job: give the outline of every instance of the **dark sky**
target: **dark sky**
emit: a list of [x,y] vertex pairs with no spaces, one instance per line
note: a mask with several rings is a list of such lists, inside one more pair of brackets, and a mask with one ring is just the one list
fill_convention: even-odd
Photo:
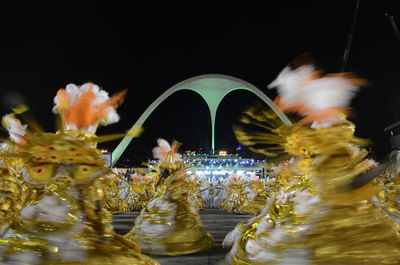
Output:
[[[30,107],[38,122],[49,131],[54,131],[54,116],[51,112],[53,98],[57,90],[69,83],[81,84],[88,81],[96,83],[112,94],[128,87],[128,96],[119,110],[121,122],[99,129],[98,134],[118,133],[126,131],[161,93],[180,81],[201,74],[225,74],[240,78],[255,85],[271,97],[275,98],[275,92],[266,90],[266,85],[271,82],[283,67],[301,53],[309,52],[321,68],[327,72],[340,72],[342,59],[353,16],[356,0],[332,1],[224,1],[161,1],[81,1],[76,3],[69,1],[54,1],[46,3],[35,1],[13,1],[0,3],[0,94],[2,98],[1,114],[9,113],[9,108],[4,99],[13,95],[21,95]],[[357,126],[357,135],[373,140],[372,149],[379,159],[390,150],[383,128],[400,119],[400,43],[385,12],[393,13],[396,23],[400,24],[400,1],[375,1],[360,0],[360,9],[348,64],[346,70],[354,72],[371,81],[372,85],[362,89],[353,102],[355,116],[351,118]],[[210,143],[210,122],[207,106],[198,95],[183,90],[174,95],[162,104],[144,124],[144,133],[129,146],[120,162],[138,163],[150,155],[158,137],[163,137],[170,141],[176,139],[184,143],[182,150],[208,150]],[[233,152],[237,145],[232,130],[232,125],[246,106],[258,101],[256,97],[244,91],[237,91],[227,96],[220,106],[217,116],[216,149],[225,148]],[[102,145],[112,150],[117,145],[117,141]]]

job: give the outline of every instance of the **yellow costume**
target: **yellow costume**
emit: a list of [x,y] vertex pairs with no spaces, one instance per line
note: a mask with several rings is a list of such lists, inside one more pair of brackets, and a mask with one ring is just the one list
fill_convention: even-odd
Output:
[[[352,188],[353,181],[360,175],[371,169],[371,162],[366,158],[367,152],[362,148],[367,142],[354,136],[355,126],[341,113],[361,81],[345,74],[322,76],[310,65],[305,65],[293,70],[287,66],[272,84],[278,87],[280,94],[280,107],[285,110],[297,112],[306,117],[294,125],[288,126],[280,124],[274,114],[267,112],[247,111],[244,122],[258,125],[271,131],[251,133],[237,127],[235,131],[240,142],[249,146],[255,151],[271,156],[276,156],[285,151],[292,158],[289,165],[290,171],[282,185],[258,216],[231,232],[224,243],[234,245],[226,259],[226,263],[241,264],[369,264],[400,264],[400,250],[399,224],[373,203],[382,187],[377,179],[357,189]],[[311,122],[311,126],[304,126]],[[266,144],[271,146],[261,147]]]
[[0,158],[0,169],[1,173],[0,186],[0,228],[11,223],[13,219],[17,217],[22,207],[28,206],[28,205],[36,200],[42,192],[42,188],[25,181],[23,174],[23,162],[20,157],[8,156],[7,154],[14,152],[15,147],[14,144],[22,144],[24,141],[23,137],[27,126],[21,124],[20,120],[16,118],[14,114],[10,114],[3,117],[2,122],[3,127],[7,129],[10,136],[10,140],[4,143],[0,151],[0,155],[5,155]]
[[[275,191],[258,215],[251,219],[246,223],[241,223],[231,232],[226,237],[223,243],[224,247],[233,246],[230,252],[226,259],[226,263],[241,264],[303,264],[302,261],[305,251],[304,247],[299,247],[299,243],[304,243],[304,236],[309,228],[306,221],[312,213],[314,205],[319,202],[318,191],[313,188],[314,183],[309,178],[310,169],[309,167],[310,163],[309,159],[302,160],[298,159],[284,164],[290,164],[290,169],[288,168],[284,171],[278,171],[275,177],[279,180],[278,184],[274,186]],[[299,164],[307,165],[300,168]],[[297,263],[292,263],[294,258]]]
[[39,185],[43,187],[43,192],[36,202],[22,208],[19,215],[8,227],[4,228],[0,243],[4,263],[24,260],[25,264],[158,264],[149,258],[141,254],[139,246],[125,240],[115,234],[110,226],[111,218],[110,213],[99,206],[103,196],[97,187],[96,180],[109,173],[98,150],[89,146],[83,141],[73,139],[60,135],[40,133],[27,136],[27,143],[22,146],[19,154],[24,156],[24,179],[34,185]]
[[230,212],[239,213],[242,205],[244,205],[246,198],[245,184],[243,180],[235,176],[233,176],[228,179],[229,183],[224,187],[226,194],[227,192],[227,197],[219,206],[220,209],[226,211]]
[[225,211],[237,213],[249,213],[255,215],[257,215],[265,205],[267,198],[267,191],[264,186],[263,182],[256,178],[250,179],[232,176],[228,180],[228,184],[225,185],[224,189],[227,194],[227,198],[219,205],[219,208]]
[[387,172],[381,176],[379,180],[381,181],[383,188],[378,194],[374,203],[381,207],[387,213],[399,223],[400,223],[400,180],[397,165],[393,165],[393,167]]
[[250,180],[246,181],[246,182],[244,190],[246,193],[246,199],[239,209],[240,214],[241,213],[249,213],[257,216],[264,207],[267,201],[267,191],[263,181],[261,181],[257,179],[253,180]]
[[111,174],[111,177],[106,177],[99,180],[101,186],[105,195],[104,208],[110,211],[112,214],[124,212],[129,212],[131,209],[125,194],[124,195],[124,190],[126,189],[130,190],[130,184],[121,177],[116,175]]
[[189,194],[188,200],[190,204],[194,206],[194,207],[197,212],[201,210],[203,207],[205,203],[205,201],[201,196],[199,191],[200,189],[200,185],[198,182],[198,178],[196,177],[189,177],[188,175],[188,181],[187,179],[188,185],[188,196]]
[[[213,245],[214,241],[211,235],[204,231],[196,206],[191,203],[189,199],[193,184],[188,180],[187,169],[181,162],[174,159],[174,152],[170,151],[163,161],[160,164],[159,179],[159,185],[153,198],[141,212],[135,221],[135,227],[124,237],[138,242],[143,252],[147,253],[163,255],[180,255],[192,253],[208,249]],[[164,179],[162,173],[166,176]]]
[[[1,264],[43,264],[47,265],[60,264],[159,264],[141,253],[139,244],[124,239],[113,232],[111,225],[111,214],[101,206],[104,201],[104,193],[101,186],[102,179],[112,172],[107,168],[99,150],[94,147],[94,140],[102,140],[82,129],[92,127],[80,119],[88,119],[82,114],[68,112],[68,106],[76,107],[77,102],[88,103],[95,101],[101,105],[109,107],[108,99],[98,87],[92,84],[86,84],[79,88],[70,84],[66,91],[58,92],[64,98],[57,98],[57,107],[59,111],[65,110],[72,116],[79,119],[78,123],[84,127],[76,126],[74,130],[60,130],[57,134],[45,133],[36,126],[31,127],[33,131],[24,135],[24,144],[15,144],[19,152],[11,152],[6,155],[21,157],[23,164],[23,178],[27,182],[41,190],[40,196],[28,206],[22,207],[18,215],[9,225],[3,228],[0,239]],[[108,112],[98,113],[104,109],[100,108],[95,111],[94,115],[98,118]],[[80,108],[87,111],[92,106],[83,104],[87,107]],[[73,127],[72,119],[67,125]],[[63,121],[68,122],[64,115]],[[101,100],[96,97],[100,94]],[[70,99],[76,96],[75,100]]]
[[155,193],[155,184],[156,174],[152,172],[140,177],[134,177],[133,179],[134,181],[129,183],[130,185],[130,190],[128,195],[127,195],[130,207],[134,210],[140,210],[144,208],[149,202]]

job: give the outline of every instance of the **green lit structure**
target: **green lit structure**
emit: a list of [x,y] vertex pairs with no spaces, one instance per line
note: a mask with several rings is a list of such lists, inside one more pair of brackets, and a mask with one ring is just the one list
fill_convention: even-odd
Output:
[[[196,92],[204,99],[210,110],[212,134],[211,148],[214,153],[215,141],[214,143],[215,131],[215,120],[218,107],[220,103],[226,95],[235,90],[246,90],[254,94],[267,104],[271,109],[275,111],[284,124],[289,125],[291,124],[286,115],[279,110],[277,108],[270,98],[269,98],[260,90],[251,84],[245,81],[228,75],[212,74],[200,75],[185,80],[171,87],[155,100],[144,112],[132,127],[132,128],[141,127],[146,120],[150,115],[164,100],[177,91],[186,90],[190,90]],[[114,166],[133,138],[130,136],[125,136],[113,152],[112,155],[112,165]]]

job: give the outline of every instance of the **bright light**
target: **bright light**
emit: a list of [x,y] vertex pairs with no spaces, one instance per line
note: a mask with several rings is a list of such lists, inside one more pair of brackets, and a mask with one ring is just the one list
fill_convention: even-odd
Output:
[[227,155],[227,151],[225,150],[221,150],[220,152],[219,150],[219,155],[222,156],[226,156]]

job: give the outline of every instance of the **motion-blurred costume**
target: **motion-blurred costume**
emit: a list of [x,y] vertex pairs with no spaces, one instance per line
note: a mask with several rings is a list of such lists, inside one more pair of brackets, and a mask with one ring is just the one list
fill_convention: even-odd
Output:
[[[122,100],[122,93],[109,99],[108,94],[93,84],[85,84],[80,87],[69,84],[65,90],[60,88],[55,99],[55,112],[60,113],[63,123],[57,134],[44,132],[31,120],[27,120],[30,128],[23,137],[23,143],[14,143],[14,150],[2,155],[21,158],[23,165],[22,169],[24,180],[42,191],[39,197],[27,206],[23,206],[11,223],[1,230],[0,241],[1,264],[159,264],[148,257],[140,253],[140,247],[133,242],[124,239],[113,232],[111,225],[111,213],[103,208],[104,194],[102,187],[102,179],[111,174],[111,170],[107,168],[99,150],[95,148],[95,144],[118,136],[97,137],[93,133],[99,123],[107,124],[118,120],[115,109]],[[27,113],[20,109],[19,114],[23,117]],[[133,131],[128,134],[134,136]]]
[[199,182],[199,180],[198,176],[193,175],[189,175],[188,178],[189,197],[188,198],[189,202],[193,205],[197,212],[204,208],[203,207],[205,203],[205,201],[201,195],[200,193],[201,185]]
[[261,213],[246,224],[240,225],[225,238],[225,245],[234,245],[226,259],[226,263],[241,264],[395,264],[400,262],[399,225],[371,201],[381,189],[380,182],[373,180],[359,187],[353,185],[358,178],[368,173],[372,166],[363,147],[367,142],[354,136],[355,127],[345,116],[351,98],[364,81],[349,74],[322,75],[311,63],[287,66],[269,86],[278,88],[279,97],[276,101],[283,111],[299,113],[303,118],[292,126],[282,125],[273,112],[249,110],[242,121],[246,124],[258,125],[269,131],[259,132],[245,132],[243,128],[236,127],[236,135],[241,143],[247,145],[253,150],[271,156],[286,154],[285,158],[289,160],[288,168],[289,172],[284,179],[274,197],[270,199]]
[[258,215],[265,205],[267,201],[267,191],[263,180],[260,180],[257,176],[253,175],[246,179],[245,184],[244,190],[246,194],[246,198],[243,204],[240,208],[238,212],[245,213],[249,213],[254,215]]
[[262,181],[259,180],[257,176],[245,177],[233,175],[226,179],[225,184],[224,191],[227,195],[226,199],[219,205],[220,209],[225,211],[237,213],[248,213],[256,215],[261,211],[265,204],[267,199],[267,192]]
[[208,208],[216,208],[218,207],[227,199],[228,195],[227,191],[224,190],[224,186],[222,181],[220,180],[214,180],[208,179],[204,176],[201,180],[200,187],[200,195],[201,197],[204,202],[204,206]]
[[160,161],[157,167],[158,174],[157,187],[157,191],[153,198],[141,212],[135,221],[135,226],[125,237],[139,243],[143,252],[148,253],[164,255],[179,255],[192,253],[208,249],[213,245],[214,241],[211,235],[204,230],[196,206],[192,204],[189,198],[192,191],[192,184],[186,172],[188,168],[179,157],[177,153],[180,144],[175,142],[170,147],[169,143],[162,139],[158,139],[158,147],[153,149],[153,156]]
[[114,168],[110,175],[102,179],[103,183],[102,186],[104,187],[106,196],[105,195],[104,208],[109,210],[112,214],[126,212],[130,212],[132,208],[132,203],[130,199],[130,195],[132,191],[130,183],[117,173],[116,173]]
[[158,176],[156,172],[150,172],[150,173],[143,175],[136,173],[131,176],[132,182],[130,182],[130,192],[128,196],[129,202],[130,200],[131,209],[136,210],[140,210],[144,208],[150,201],[153,197],[155,193],[156,189],[156,183]]
[[[378,180],[381,182],[383,188],[379,192],[376,197],[373,198],[373,202],[380,207],[390,216],[400,224],[400,156],[398,153],[396,158],[394,157],[392,165],[382,174],[380,175]],[[373,164],[377,162],[372,161]],[[373,166],[379,166],[377,164]]]
[[9,140],[5,140],[1,147],[0,156],[1,185],[0,186],[0,228],[11,223],[13,219],[17,217],[22,207],[27,206],[36,200],[42,191],[41,189],[37,189],[36,186],[31,184],[24,179],[23,174],[23,160],[17,156],[9,156],[6,154],[14,152],[14,143],[20,144],[24,144],[24,138],[26,131],[27,125],[23,125],[20,120],[16,118],[14,114],[10,114],[3,117],[2,122],[3,127],[6,128],[9,134]]
[[239,213],[240,211],[241,206],[244,205],[246,198],[245,184],[244,181],[241,176],[237,176],[234,174],[230,176],[225,180],[225,186],[224,188],[227,195],[227,197],[219,206],[220,209],[226,211],[230,212]]

